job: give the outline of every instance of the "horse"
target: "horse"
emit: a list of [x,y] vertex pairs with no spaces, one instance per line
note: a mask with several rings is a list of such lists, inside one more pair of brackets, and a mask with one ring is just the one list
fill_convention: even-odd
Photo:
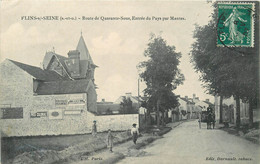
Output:
[[206,117],[207,127],[207,129],[211,129],[211,125],[213,125],[213,130],[215,127],[215,114],[213,112],[209,111]]

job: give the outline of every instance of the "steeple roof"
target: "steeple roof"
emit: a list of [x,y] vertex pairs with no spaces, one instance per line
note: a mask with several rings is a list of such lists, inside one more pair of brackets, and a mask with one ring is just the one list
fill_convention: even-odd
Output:
[[83,36],[81,34],[81,36],[76,49],[80,52],[80,60],[87,60],[91,63],[89,64],[96,66],[93,62],[93,61],[90,55],[87,47],[84,40]]

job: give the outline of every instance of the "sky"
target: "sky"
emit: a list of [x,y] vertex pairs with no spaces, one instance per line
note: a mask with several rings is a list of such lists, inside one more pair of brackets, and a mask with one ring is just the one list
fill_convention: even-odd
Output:
[[[98,87],[97,92],[99,101],[104,98],[107,101],[115,101],[119,96],[124,95],[127,91],[137,96],[138,88],[138,71],[136,66],[141,62],[147,60],[143,55],[144,51],[147,47],[151,33],[162,36],[167,42],[167,44],[176,46],[176,52],[181,52],[182,56],[179,67],[185,78],[184,84],[180,86],[172,92],[178,95],[192,97],[193,93],[202,100],[209,99],[213,102],[213,97],[205,93],[205,89],[201,85],[198,74],[194,71],[193,66],[190,62],[190,55],[191,45],[194,41],[193,34],[195,24],[204,25],[208,23],[213,9],[212,4],[205,1],[198,1],[194,2],[186,1],[175,1],[170,2],[166,1],[104,1],[72,1],[68,0],[58,1],[47,0],[41,1],[2,1],[0,7],[1,28],[0,35],[0,63],[7,58],[27,64],[40,67],[46,51],[51,51],[55,50],[56,53],[65,56],[71,50],[75,50],[81,34],[81,31],[93,61],[98,67],[95,72],[95,82]],[[37,17],[50,16],[81,18],[76,20],[22,20],[22,16],[33,16]],[[102,21],[100,17],[133,17],[131,16],[150,18],[152,20],[110,20]],[[170,16],[183,18],[186,20],[156,20],[155,17],[172,17]],[[85,17],[98,17],[100,20],[82,20],[83,15]],[[142,81],[140,85],[140,90],[145,89],[145,85]]]

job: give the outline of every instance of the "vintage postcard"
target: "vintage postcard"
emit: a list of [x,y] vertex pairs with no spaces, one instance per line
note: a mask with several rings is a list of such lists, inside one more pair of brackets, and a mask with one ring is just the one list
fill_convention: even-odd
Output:
[[173,164],[249,163],[256,164],[260,163],[259,128],[260,117],[259,96],[259,1],[213,1],[207,0],[185,1],[131,1],[35,0],[1,0],[0,5],[0,136],[0,162],[4,164],[86,164],[92,163],[99,164],[160,164]]

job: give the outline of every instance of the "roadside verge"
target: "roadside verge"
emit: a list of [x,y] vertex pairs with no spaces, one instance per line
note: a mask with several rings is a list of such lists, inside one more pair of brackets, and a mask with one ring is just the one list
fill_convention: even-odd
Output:
[[144,155],[146,153],[141,149],[143,148],[159,138],[162,138],[162,136],[170,131],[180,125],[183,121],[179,121],[181,122],[170,123],[165,127],[160,129],[160,130],[155,136],[153,133],[143,134],[143,136],[139,138],[136,145],[134,145],[132,141],[129,141],[125,143],[118,145],[113,148],[114,152],[112,153],[105,151],[99,152],[87,157],[87,160],[77,161],[76,164],[83,164],[87,162],[87,163],[92,164],[112,164],[117,162],[126,157],[131,157],[135,156],[135,157]]

